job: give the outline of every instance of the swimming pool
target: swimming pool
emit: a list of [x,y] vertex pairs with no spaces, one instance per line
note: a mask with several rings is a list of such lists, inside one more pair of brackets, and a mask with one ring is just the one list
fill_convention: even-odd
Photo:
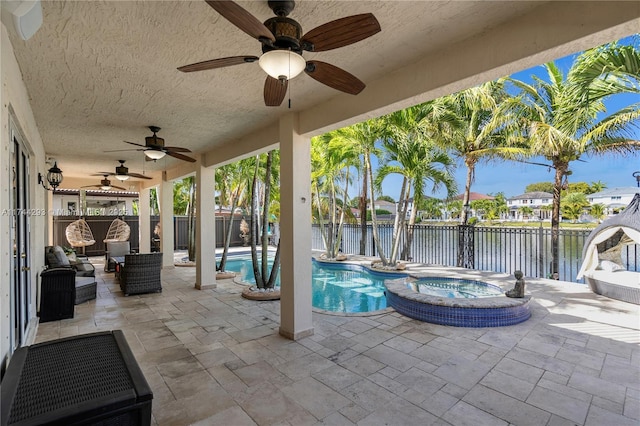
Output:
[[[353,264],[321,262],[314,259],[312,263],[312,304],[314,308],[332,312],[351,313],[359,313],[377,311],[387,307],[386,298],[384,292],[384,280],[408,276],[407,274],[397,273],[387,273],[372,271],[362,266]],[[236,273],[238,280],[251,284],[255,283],[250,255],[229,257],[225,269]],[[279,275],[275,286],[280,286]],[[272,259],[269,259],[269,269],[272,265]]]

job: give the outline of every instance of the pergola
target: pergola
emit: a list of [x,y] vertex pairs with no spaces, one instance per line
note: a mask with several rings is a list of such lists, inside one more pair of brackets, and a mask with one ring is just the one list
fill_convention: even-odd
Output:
[[[162,213],[172,211],[172,181],[193,174],[198,188],[197,212],[214,211],[215,168],[247,156],[279,147],[281,158],[281,335],[296,339],[313,333],[311,314],[310,210],[310,140],[312,136],[435,98],[637,32],[640,27],[640,6],[639,2],[482,1],[299,1],[291,15],[307,30],[345,16],[373,12],[383,31],[361,42],[332,51],[304,54],[306,58],[329,62],[357,76],[368,86],[357,96],[343,94],[302,75],[291,80],[287,100],[279,107],[265,107],[262,96],[265,74],[255,63],[189,74],[176,71],[179,66],[209,59],[240,55],[260,55],[260,44],[216,13],[203,1],[116,1],[97,2],[43,1],[43,24],[30,40],[22,40],[9,28],[2,26],[2,92],[1,209],[12,206],[8,176],[15,146],[24,146],[30,168],[29,199],[32,207],[45,209],[52,204],[34,178],[49,168],[45,160],[54,157],[65,176],[61,188],[75,188],[95,182],[91,174],[114,169],[121,158],[132,171],[153,176],[151,181],[126,181],[131,190],[140,190],[141,235],[149,235],[148,211],[150,187],[159,186]],[[198,161],[189,163],[167,157],[155,162],[145,162],[142,152],[109,152],[134,148],[122,141],[143,143],[151,125],[158,125],[167,145],[189,148]],[[214,223],[199,216],[197,228],[198,254],[195,286],[200,289],[215,286]],[[30,225],[31,304],[35,303],[37,271],[42,262],[40,253],[51,237],[45,217],[32,217]],[[262,21],[274,16],[264,0],[238,3]],[[0,239],[1,271],[11,270],[11,238]],[[161,240],[165,267],[173,267],[173,236],[166,232]],[[7,354],[12,326],[2,319],[2,354]],[[9,218],[0,218],[2,236],[10,234]],[[162,214],[163,228],[170,227],[172,215]],[[141,251],[149,251],[149,238],[141,238]],[[3,316],[13,308],[6,299],[2,305]]]

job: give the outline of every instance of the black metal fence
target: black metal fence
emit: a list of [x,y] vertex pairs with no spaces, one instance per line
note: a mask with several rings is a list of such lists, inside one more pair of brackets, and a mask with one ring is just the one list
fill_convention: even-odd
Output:
[[[104,241],[110,224],[117,218],[123,219],[131,227],[130,246],[132,250],[139,251],[139,229],[138,216],[86,216],[82,218],[87,222],[97,243],[84,248],[84,254],[88,256],[102,256],[106,249]],[[188,216],[174,216],[173,224],[174,242],[174,250],[186,250],[188,246]],[[69,246],[65,232],[68,225],[79,218],[75,216],[53,216],[53,245]],[[216,224],[216,246],[222,248],[230,220],[228,216],[220,216],[215,216]],[[240,237],[240,230],[241,216],[236,216],[233,223],[231,246],[243,246],[243,241]],[[150,246],[153,252],[158,249],[158,239],[154,232],[155,227],[159,222],[159,216],[150,216],[150,233],[149,238],[151,242]],[[81,247],[78,252],[83,252]]]
[[[472,226],[467,229],[468,235],[461,234],[461,227],[457,225],[436,226],[419,224],[401,229],[400,248],[404,246],[409,231],[413,233],[412,242],[407,253],[399,252],[399,259],[428,264],[450,266],[466,266],[474,269],[510,273],[520,270],[528,277],[549,277],[551,270],[551,229],[542,227],[504,228]],[[582,250],[586,239],[591,231],[583,229],[561,229],[559,236],[559,279],[567,281],[575,281],[582,262]],[[359,253],[361,234],[360,224],[344,224],[341,248],[344,253]],[[640,245],[628,245],[622,252],[622,258],[629,270],[640,271]],[[393,224],[383,224],[377,227],[381,246],[386,256],[390,256],[393,234]],[[312,249],[325,250],[320,225],[313,225]],[[367,229],[366,256],[377,256],[377,251],[373,241],[371,224]],[[461,240],[472,246],[466,253],[461,246]]]

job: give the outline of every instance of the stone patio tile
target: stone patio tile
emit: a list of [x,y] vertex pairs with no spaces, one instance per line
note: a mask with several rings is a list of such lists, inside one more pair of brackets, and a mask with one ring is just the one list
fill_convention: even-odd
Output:
[[143,341],[141,342],[143,346],[147,352],[153,352],[171,347],[182,345],[182,343],[172,334],[167,336],[166,336],[155,339]]
[[590,394],[599,396],[612,401],[620,403],[624,402],[626,393],[626,389],[623,385],[606,380],[576,372],[571,377],[567,386],[581,390]]
[[432,395],[446,385],[446,381],[440,378],[416,368],[413,368],[396,377],[395,380],[400,383],[427,396]]
[[[235,395],[235,401],[258,425],[294,424],[298,423],[291,423],[295,417],[304,418],[312,415],[285,395],[276,387],[266,382],[264,382],[249,388],[244,392]],[[311,418],[315,421],[315,417]]]
[[394,337],[395,335],[387,331],[375,328],[366,331],[357,335],[353,337],[353,340],[366,347],[369,348],[379,345],[388,340]]
[[[198,393],[217,393],[224,392],[224,390],[213,377],[200,371],[183,375],[179,377],[175,377],[163,376],[166,384],[176,398],[174,399],[182,399]],[[155,392],[154,394],[154,402],[155,400]]]
[[502,333],[502,332],[492,330],[487,332],[482,336],[477,341],[493,347],[509,350],[516,346],[521,336]]
[[356,423],[367,416],[371,411],[364,408],[355,403],[352,403],[340,410],[340,414],[347,418],[347,419],[353,423]]
[[454,355],[433,372],[434,375],[466,389],[470,389],[476,384],[491,370],[491,366],[478,361],[474,362],[470,362],[461,355]]
[[[546,425],[550,417],[549,413],[545,411],[506,395],[493,390],[481,385],[477,385],[462,398],[462,400],[485,412],[514,425],[524,426],[533,425]],[[446,413],[444,418],[447,419]]]
[[575,366],[571,362],[558,359],[531,351],[516,347],[505,356],[507,358],[516,360],[523,363],[562,375],[569,377],[573,373]]
[[291,379],[295,381],[303,378],[309,376],[314,373],[336,365],[335,363],[325,358],[314,353],[288,362],[277,365],[276,368]]
[[403,336],[397,336],[384,342],[384,345],[388,346],[401,352],[408,354],[412,352],[422,346],[422,344]]
[[159,426],[171,425],[182,426],[204,420],[216,414],[224,411],[237,405],[232,399],[224,391],[215,393],[198,393],[185,398],[158,406],[154,406],[153,412]]
[[[596,396],[593,396],[591,400],[591,405],[596,406],[605,410],[613,412],[617,414],[624,415],[624,404],[618,403],[613,402],[613,401]],[[633,416],[628,416],[631,417]]]
[[515,347],[551,357],[553,357],[557,354],[559,350],[559,346],[555,344],[545,342],[535,337],[531,337],[527,336],[519,341]]
[[411,329],[411,331],[406,332],[401,335],[404,337],[410,339],[422,344],[425,344],[432,340],[438,336],[432,334],[418,331],[414,330],[416,329]]
[[229,393],[244,392],[248,386],[235,374],[223,365],[219,365],[211,368],[207,370],[212,377]]
[[228,425],[239,426],[253,426],[257,425],[239,406],[233,406],[202,420],[193,423],[192,426]]
[[605,425],[626,426],[638,426],[638,420],[617,414],[592,405],[584,424],[586,426],[601,426]]
[[338,365],[333,366],[311,374],[312,377],[333,389],[338,391],[361,380],[362,376],[354,373],[349,370]]
[[237,344],[226,344],[227,348],[232,351],[235,355],[249,365],[264,360],[277,360],[280,362],[284,362],[276,354],[256,341],[250,341]]
[[366,377],[386,367],[386,365],[371,358],[365,355],[359,354],[343,362],[338,363],[345,368],[361,376]]
[[311,377],[308,377],[301,380],[281,389],[282,393],[302,407],[318,419],[322,419],[331,414],[350,404],[351,401],[329,387]]
[[640,390],[640,366],[632,363],[628,364],[620,362],[613,361],[612,362],[608,356],[604,364],[600,377],[604,380],[622,385],[639,390]]
[[449,409],[458,403],[459,399],[453,396],[442,391],[437,391],[419,404],[422,408],[439,417],[443,416]]
[[227,332],[230,336],[240,343],[252,340],[258,339],[262,337],[274,334],[274,330],[268,326],[255,323],[253,327],[249,328],[250,327],[231,332]]
[[499,392],[506,394],[521,401],[525,401],[535,387],[535,384],[519,378],[514,375],[509,375],[497,370],[491,370],[480,382],[480,384]]
[[[407,393],[416,392],[409,389],[404,385],[378,372],[368,376],[368,379],[382,387],[397,395],[401,397]],[[424,398],[424,396],[418,399],[420,403]]]
[[236,375],[249,387],[251,387],[263,382],[274,382],[276,378],[282,376],[282,373],[265,361],[261,361],[254,364],[238,368],[232,371]]
[[368,416],[358,422],[358,426],[371,426],[402,425],[431,425],[437,418],[430,413],[400,398],[398,398],[383,405],[379,405],[378,409],[373,412]]
[[531,405],[562,417],[566,418],[579,424],[583,424],[589,409],[589,402],[576,399],[564,394],[540,387],[536,387],[528,398],[526,402]]
[[572,350],[561,348],[555,358],[570,362],[592,369],[600,371],[604,364],[605,354],[601,352],[582,350],[584,351]]
[[441,417],[455,426],[507,426],[508,423],[465,402],[459,401]]
[[440,349],[429,345],[425,345],[421,347],[410,353],[410,355],[420,359],[434,365],[439,366],[446,362],[453,354],[449,352]]
[[393,393],[374,383],[367,379],[363,379],[347,387],[340,391],[342,395],[348,398],[366,410],[372,412],[380,408],[381,401],[387,402],[392,400],[396,397]]
[[627,417],[629,417],[640,421],[640,399],[627,395],[627,398],[625,399],[624,408],[623,414]]
[[337,335],[333,335],[324,339],[317,341],[317,343],[336,352],[340,352],[353,346],[357,343],[353,341],[352,342],[351,338],[344,337]]
[[420,359],[411,356],[385,345],[379,345],[363,353],[363,355],[367,356],[399,371],[405,371],[412,367],[420,362]]
[[496,365],[495,369],[504,373],[515,377],[530,383],[535,384],[537,383],[544,373],[544,370],[540,368],[531,366],[514,359],[504,358]]
[[[375,327],[370,324],[364,322],[358,319],[351,321],[347,321],[341,325],[341,329],[353,332],[355,334],[361,334]],[[333,332],[329,334],[334,334]]]
[[356,424],[352,422],[346,417],[340,413],[336,412],[331,414],[323,419],[317,424],[327,426],[355,426]]
[[205,370],[195,357],[187,357],[159,364],[158,363],[157,368],[161,375],[166,378],[176,378],[193,373],[200,373]]
[[206,368],[210,368],[216,365],[220,365],[229,362],[237,361],[241,361],[233,352],[225,347],[214,349],[214,350],[196,355],[196,357],[201,364]]

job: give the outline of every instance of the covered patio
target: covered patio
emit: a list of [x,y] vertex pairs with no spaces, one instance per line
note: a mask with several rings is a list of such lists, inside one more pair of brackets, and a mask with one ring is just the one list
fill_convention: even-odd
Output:
[[[385,425],[509,425],[635,425],[640,419],[640,306],[613,300],[592,293],[585,285],[541,279],[527,281],[527,292],[532,295],[532,317],[524,323],[507,327],[483,328],[448,327],[412,320],[390,310],[370,316],[339,316],[313,312],[314,334],[294,342],[279,335],[280,302],[253,302],[239,297],[243,287],[230,280],[219,280],[215,289],[194,289],[195,268],[183,267],[163,271],[163,293],[124,297],[112,274],[102,272],[99,258],[94,258],[98,275],[98,299],[77,306],[75,318],[40,325],[36,342],[112,329],[122,329],[154,393],[153,418],[157,425],[268,425],[272,424]],[[514,281],[512,276],[477,272],[478,277]]]
[[[37,341],[104,328],[123,328],[157,393],[153,411],[158,424],[184,424],[175,412],[196,422],[215,416],[232,416],[228,423],[308,423],[378,422],[394,405],[399,416],[423,405],[422,394],[437,395],[426,417],[433,423],[461,423],[445,415],[454,405],[459,416],[493,405],[484,392],[468,395],[479,384],[464,381],[470,377],[493,379],[485,374],[525,356],[537,370],[522,380],[555,387],[580,414],[569,418],[577,423],[596,420],[602,411],[637,420],[638,378],[620,371],[638,363],[637,343],[624,340],[629,333],[637,336],[637,319],[613,302],[583,292],[547,287],[539,308],[546,314],[517,327],[500,330],[462,330],[421,325],[393,313],[360,319],[313,314],[311,303],[309,148],[312,136],[425,101],[638,32],[640,5],[636,2],[456,1],[298,2],[292,15],[308,30],[329,21],[354,14],[374,13],[383,31],[352,46],[307,56],[347,69],[367,85],[358,96],[340,93],[303,75],[290,83],[291,107],[265,107],[262,95],[264,72],[250,64],[193,74],[180,73],[177,66],[220,57],[259,53],[259,43],[225,20],[203,1],[72,2],[42,1],[43,23],[27,41],[17,36],[3,1],[1,37],[0,194],[0,293],[0,356],[2,373],[16,348]],[[127,181],[127,190],[140,192],[140,235],[149,235],[149,188],[159,187],[162,228],[171,228],[173,181],[193,174],[197,184],[198,212],[214,211],[215,167],[277,147],[280,151],[282,300],[257,307],[239,299],[235,286],[215,280],[215,263],[206,261],[215,252],[212,222],[202,215],[197,219],[197,268],[174,269],[172,233],[164,233],[161,243],[166,291],[159,295],[122,298],[108,275],[101,279],[98,300],[78,307],[75,320],[38,326],[39,274],[44,265],[44,247],[52,242],[52,195],[42,180],[54,163],[64,172],[63,189],[99,183],[101,172],[113,170],[122,159],[130,170],[153,178]],[[147,162],[141,152],[120,152],[150,135],[148,126],[159,126],[167,145],[190,149],[194,164],[169,157]],[[534,393],[551,424],[567,421],[554,417],[561,399],[541,390]],[[431,381],[394,380],[415,363],[418,375],[440,371],[441,388],[429,388]],[[244,402],[277,389],[283,396],[251,411]],[[260,20],[273,16],[265,2],[240,2]],[[590,314],[616,312],[603,321],[574,313],[577,308],[587,306]],[[318,385],[309,378],[315,365],[329,367]],[[586,324],[586,330],[562,327],[566,310],[570,323]],[[398,351],[408,354],[423,350],[423,358],[394,357]],[[186,375],[205,370],[210,373],[195,381]],[[391,403],[384,409],[376,401],[378,393]],[[148,238],[141,238],[141,252],[150,251]],[[608,389],[616,396],[608,400],[598,392]],[[511,407],[526,407],[514,401],[505,411],[523,413]],[[178,396],[194,401],[182,409]],[[535,349],[533,354],[521,353],[521,346]],[[510,414],[496,417],[516,424]],[[572,380],[577,391],[564,392]],[[271,412],[289,413],[271,419]],[[528,414],[522,423],[539,418]],[[429,387],[414,393],[414,386]]]

